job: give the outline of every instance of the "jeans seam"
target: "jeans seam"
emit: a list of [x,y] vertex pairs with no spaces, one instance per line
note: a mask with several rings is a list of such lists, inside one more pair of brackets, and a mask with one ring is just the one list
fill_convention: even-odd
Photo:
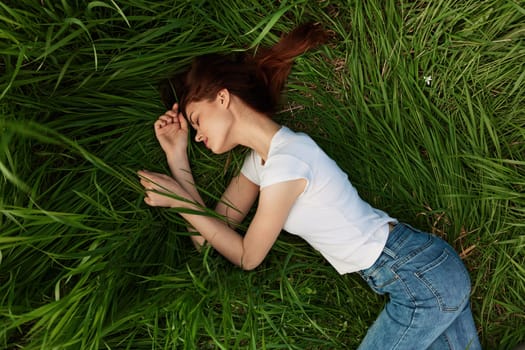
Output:
[[415,318],[416,308],[417,304],[412,292],[411,291],[407,284],[403,279],[399,277],[395,271],[392,271],[396,277],[396,279],[400,281],[401,282],[406,294],[411,298],[409,299],[413,306],[411,312],[411,316],[409,324],[405,327],[405,329],[403,333],[399,338],[397,342],[394,346],[393,349],[398,349],[398,345],[402,342],[409,331],[413,326]]
[[434,262],[431,266],[427,266],[426,270],[414,272],[414,275],[427,287],[437,300],[440,310],[444,312],[455,312],[459,310],[464,306],[465,300],[470,297],[470,293],[466,293],[466,294],[461,301],[458,306],[455,307],[447,306],[441,294],[433,285],[426,277],[425,279],[424,273],[429,271],[437,267],[443,263],[445,263],[447,259],[452,259],[453,257],[447,249],[444,249],[441,255]]
[[446,335],[448,334],[442,334],[447,345],[449,349],[453,350],[453,348],[450,340],[448,336]]
[[[409,234],[401,234],[405,231],[401,231],[401,229],[408,230],[409,230],[409,226],[408,228],[405,224],[398,224],[394,230],[396,230],[390,233],[392,235],[396,234],[397,237],[395,239],[391,244],[390,249],[395,252],[396,251],[401,247],[408,238]],[[400,232],[395,231],[400,229]]]
[[392,270],[395,272],[402,265],[413,258],[424,250],[431,246],[433,242],[431,238],[429,238],[427,243],[414,250],[409,254],[407,255],[402,259],[397,262],[393,265],[392,266]]

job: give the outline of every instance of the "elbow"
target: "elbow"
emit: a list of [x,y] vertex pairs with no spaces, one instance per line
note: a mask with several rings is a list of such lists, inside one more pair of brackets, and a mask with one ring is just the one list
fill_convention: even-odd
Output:
[[245,271],[252,271],[256,269],[261,263],[263,261],[250,261],[248,258],[245,262],[244,258],[241,262],[240,267]]
[[241,268],[245,271],[251,271],[255,270],[258,266],[259,264],[248,265],[244,264],[240,266],[242,267]]
[[263,249],[261,251],[260,246],[254,247],[253,244],[246,247],[243,245],[242,249],[242,253],[240,257],[240,262],[239,266],[246,271],[250,271],[254,270],[263,262],[267,255],[268,251]]

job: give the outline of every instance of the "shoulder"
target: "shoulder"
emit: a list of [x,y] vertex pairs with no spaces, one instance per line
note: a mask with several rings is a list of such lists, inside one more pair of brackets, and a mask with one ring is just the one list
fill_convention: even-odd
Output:
[[295,132],[284,126],[275,134],[266,162],[263,164],[261,158],[253,149],[246,157],[241,172],[245,176],[251,181],[263,187],[279,182],[288,181],[296,179],[303,178],[308,181],[312,178],[313,168],[320,149],[310,136],[299,132]]
[[319,152],[320,148],[310,136],[304,133],[299,132],[295,132],[284,126],[283,127],[274,138],[268,157],[269,160],[277,156],[287,156],[301,160],[309,160]]
[[317,146],[310,137],[305,134],[294,132],[283,126],[274,140],[266,162],[261,168],[260,185],[263,188],[278,183],[296,180],[303,179],[308,183],[311,181],[313,174],[313,164],[312,159],[315,157]]
[[302,132],[297,132],[292,130],[285,126],[283,126],[276,135],[276,141],[274,147],[278,148],[284,145],[300,145],[310,147],[317,147],[317,145],[313,139],[307,134]]

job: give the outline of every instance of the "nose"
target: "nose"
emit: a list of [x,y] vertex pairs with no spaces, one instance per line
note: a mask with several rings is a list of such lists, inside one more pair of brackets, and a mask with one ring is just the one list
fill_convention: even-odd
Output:
[[202,136],[198,131],[195,136],[195,141],[197,142],[201,142],[202,140]]

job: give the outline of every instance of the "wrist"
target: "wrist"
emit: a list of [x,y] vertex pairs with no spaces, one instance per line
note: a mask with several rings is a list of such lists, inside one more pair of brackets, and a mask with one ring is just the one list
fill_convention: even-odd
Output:
[[177,150],[173,150],[170,152],[166,152],[166,156],[168,163],[173,163],[171,162],[179,163],[182,161],[183,161],[187,162],[188,158],[187,152],[184,150],[185,151]]

